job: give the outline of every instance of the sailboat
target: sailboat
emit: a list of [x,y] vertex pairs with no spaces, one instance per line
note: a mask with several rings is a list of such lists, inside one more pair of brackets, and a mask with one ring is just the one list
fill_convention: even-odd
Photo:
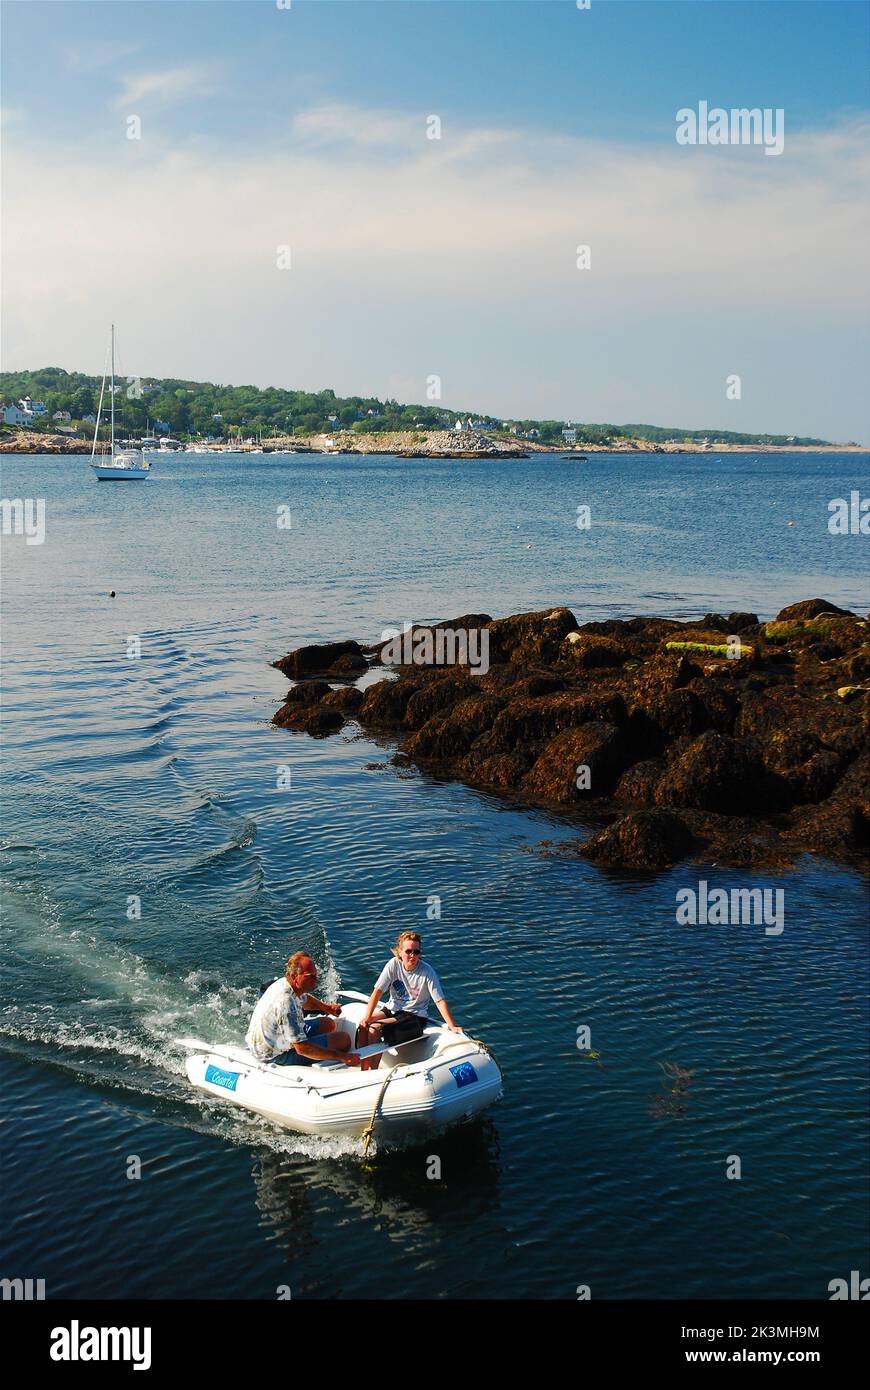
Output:
[[111,327],[111,442],[109,455],[95,457],[107,375],[104,371],[96,422],[90,464],[98,480],[111,480],[115,481],[140,480],[147,478],[151,466],[140,448],[124,448],[116,446],[115,439],[114,323]]

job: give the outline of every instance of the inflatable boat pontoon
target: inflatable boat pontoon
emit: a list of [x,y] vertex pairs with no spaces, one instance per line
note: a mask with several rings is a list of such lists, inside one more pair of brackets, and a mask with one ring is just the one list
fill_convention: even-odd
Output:
[[[502,1085],[501,1071],[491,1053],[480,1043],[443,1025],[428,1024],[422,1037],[389,1049],[377,1045],[357,1050],[360,1056],[382,1054],[378,1069],[365,1071],[333,1061],[297,1066],[258,1062],[244,1046],[214,1046],[184,1037],[178,1044],[194,1050],[187,1058],[186,1072],[193,1085],[214,1097],[263,1116],[288,1129],[313,1135],[362,1137],[373,1130],[378,1137],[412,1136],[440,1128],[476,1114],[499,1098]],[[346,1003],[334,1023],[354,1040],[367,1000],[366,996],[341,990],[340,997],[354,1002]]]

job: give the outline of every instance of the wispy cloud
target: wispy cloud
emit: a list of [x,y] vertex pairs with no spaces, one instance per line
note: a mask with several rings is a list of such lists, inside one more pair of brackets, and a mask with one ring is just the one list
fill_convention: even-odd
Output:
[[330,146],[340,149],[359,146],[378,148],[410,149],[419,145],[419,134],[423,120],[418,118],[416,131],[413,117],[389,111],[365,108],[339,103],[321,103],[299,113],[292,120],[291,134],[295,142],[311,148]]
[[[753,147],[653,148],[511,130],[468,130],[429,142],[422,119],[387,113],[319,106],[296,118],[293,129],[308,137],[279,150],[264,148],[230,156],[208,143],[161,145],[156,138],[128,145],[112,161],[112,177],[88,186],[86,151],[41,146],[38,157],[44,176],[16,187],[7,231],[19,253],[32,260],[35,228],[52,226],[40,202],[63,195],[66,221],[82,213],[81,236],[69,236],[66,253],[107,272],[97,252],[102,237],[114,245],[127,208],[131,223],[123,239],[133,256],[168,274],[190,257],[221,275],[228,268],[241,277],[271,243],[292,242],[300,257],[321,271],[356,257],[352,278],[389,262],[393,276],[406,264],[423,283],[451,282],[460,291],[481,289],[481,270],[510,265],[516,293],[564,282],[579,284],[574,258],[577,243],[592,244],[595,283],[615,298],[634,291],[638,277],[691,302],[699,285],[713,304],[740,296],[767,304],[788,295],[827,304],[853,302],[869,260],[863,220],[867,215],[868,122],[859,120],[830,130],[794,135],[780,160],[759,159]],[[118,105],[173,99],[204,90],[210,78],[203,69],[180,68],[129,78]],[[172,226],[165,239],[142,226],[141,206],[172,206]],[[11,186],[17,162],[34,158],[20,132],[6,154]],[[360,159],[360,149],[402,148],[404,160]],[[53,256],[34,278],[50,285]],[[104,197],[111,217],[95,216]]]
[[459,161],[509,145],[517,138],[513,132],[493,129],[472,129],[440,124],[438,137],[434,139],[428,136],[430,116],[423,111],[400,112],[341,103],[319,103],[297,114],[291,123],[290,134],[294,147],[307,153],[314,152],[340,160],[352,151],[357,155],[367,155],[372,161],[393,154],[417,156],[427,147],[431,155],[443,163]]
[[[232,154],[213,143],[122,142],[95,183],[87,150],[40,148],[38,181],[28,177],[35,155],[19,132],[6,160],[7,348],[25,361],[82,362],[81,317],[134,321],[148,370],[231,379],[330,384],[349,390],[379,389],[399,371],[420,382],[443,369],[456,405],[545,413],[710,424],[723,417],[725,372],[746,370],[746,410],[731,410],[730,425],[832,435],[853,415],[870,280],[866,168],[868,125],[862,120],[791,136],[780,159],[765,159],[752,147],[637,146],[518,130],[445,130],[441,141],[426,140],[424,116],[319,105],[297,117],[289,145]],[[576,266],[577,244],[591,245],[592,270]],[[125,93],[129,103],[163,89],[147,83]],[[277,270],[276,249],[292,247],[292,270]],[[64,255],[58,253],[55,210],[64,209]],[[185,82],[164,73],[177,92]]]
[[144,104],[149,111],[164,110],[195,97],[211,95],[219,89],[219,66],[214,63],[196,63],[172,68],[164,68],[127,75],[123,78],[121,90],[113,104],[118,110],[127,110]]
[[86,44],[71,44],[63,51],[63,59],[69,69],[75,72],[84,73],[94,72],[124,61],[140,50],[141,45],[124,41],[105,40],[92,40]]

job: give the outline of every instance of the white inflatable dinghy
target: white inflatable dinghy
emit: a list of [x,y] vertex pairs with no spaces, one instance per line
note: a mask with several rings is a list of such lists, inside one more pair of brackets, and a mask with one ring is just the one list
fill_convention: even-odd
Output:
[[[245,1108],[291,1130],[314,1135],[364,1137],[374,1132],[381,1138],[422,1134],[474,1115],[498,1099],[502,1086],[501,1072],[492,1054],[481,1043],[441,1025],[428,1024],[422,1037],[390,1048],[376,1045],[357,1050],[360,1056],[381,1054],[379,1068],[367,1071],[332,1061],[297,1066],[261,1063],[243,1046],[215,1046],[188,1038],[177,1039],[180,1045],[194,1050],[186,1059],[187,1074],[193,1085],[217,1099]],[[346,1003],[334,1023],[353,1040],[368,997],[341,990],[340,997],[356,1002]]]

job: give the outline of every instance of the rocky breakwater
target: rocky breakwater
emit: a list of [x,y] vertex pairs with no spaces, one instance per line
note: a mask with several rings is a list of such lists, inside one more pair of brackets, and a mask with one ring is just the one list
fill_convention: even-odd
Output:
[[[477,613],[412,631],[401,644],[342,642],[298,649],[273,664],[296,681],[272,722],[316,736],[338,732],[347,720],[397,740],[396,764],[411,763],[481,788],[561,811],[596,829],[576,849],[602,867],[657,870],[686,857],[743,865],[784,865],[803,851],[866,866],[870,837],[870,756],[867,749],[870,700],[870,623],[819,598],[791,605],[766,624],[751,613],[709,614],[697,624],[650,617],[582,623],[565,607],[496,619]],[[469,651],[487,652],[477,666],[455,662],[456,641],[466,634]],[[382,664],[386,677],[359,690],[355,679]]]
[[475,458],[501,456],[506,457],[527,457],[526,449],[472,430],[460,431],[438,431],[428,434],[424,442],[418,445],[410,444],[403,447],[400,452],[405,457],[436,458]]
[[[469,459],[494,457],[527,458],[531,451],[540,447],[525,442],[521,445],[471,430],[456,431],[452,430],[419,431],[407,430],[357,433],[352,431],[339,431],[331,435],[309,436],[304,445],[309,452],[347,453],[363,455],[389,455],[410,459],[443,458]],[[298,450],[300,442],[294,441]]]
[[22,430],[15,432],[4,432],[0,438],[0,453],[53,454],[91,454],[91,443],[89,439],[37,431]]

